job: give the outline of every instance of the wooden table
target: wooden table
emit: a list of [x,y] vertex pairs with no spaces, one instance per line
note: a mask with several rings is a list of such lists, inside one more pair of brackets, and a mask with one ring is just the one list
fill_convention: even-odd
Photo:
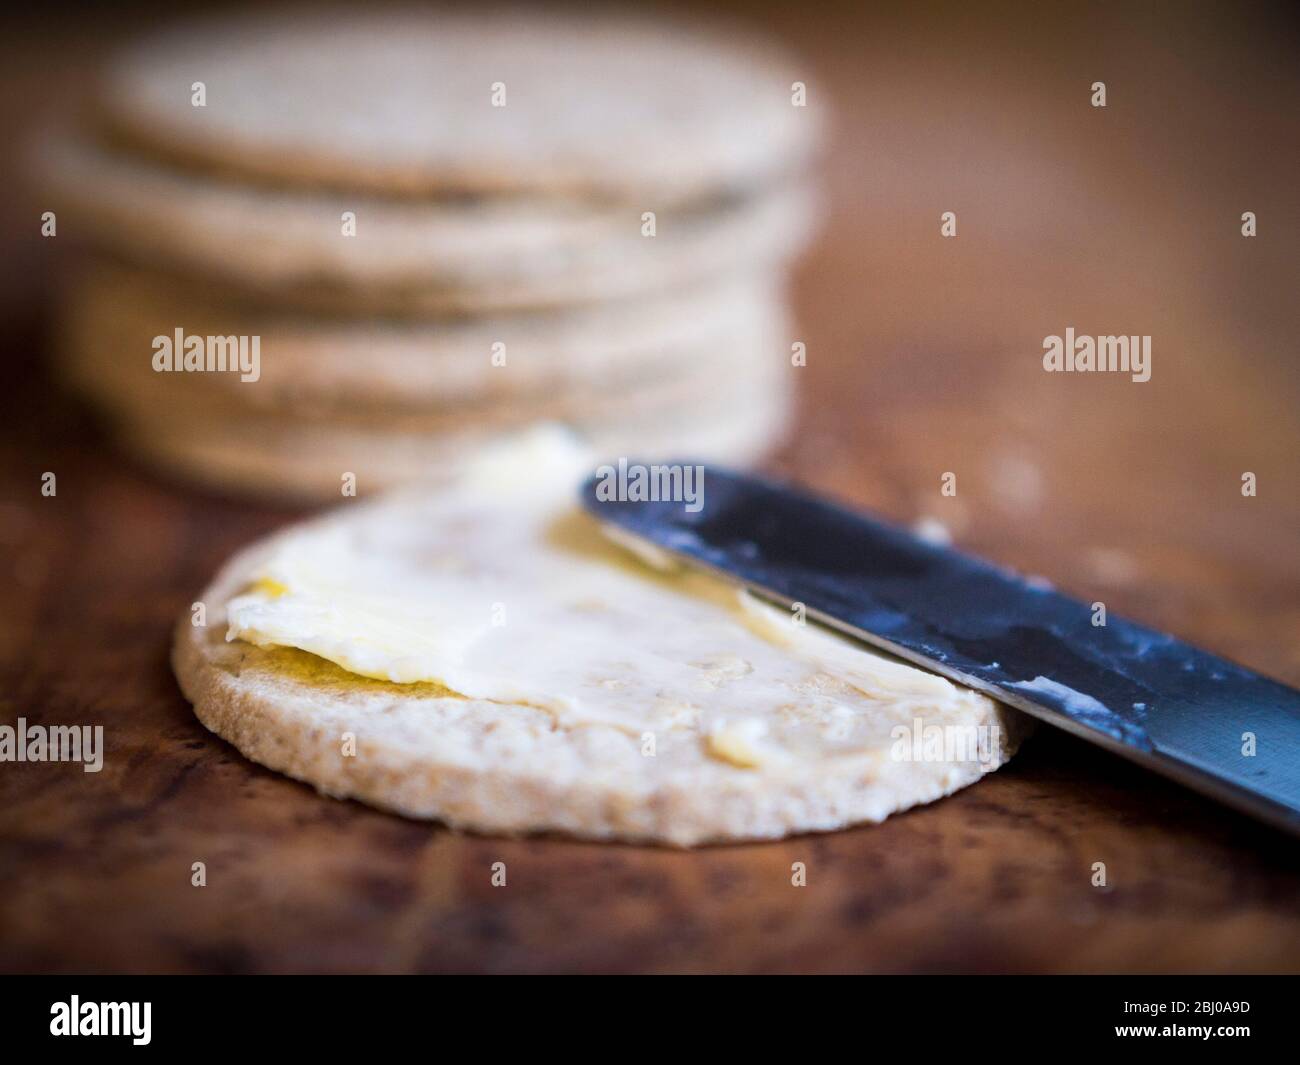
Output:
[[[71,765],[0,764],[0,969],[24,971],[654,970],[847,971],[1300,970],[1300,849],[1293,841],[1062,734],[1043,730],[1004,771],[945,801],[855,831],[689,853],[558,841],[475,838],[334,801],[248,762],[197,724],[167,670],[168,628],[227,554],[292,517],[158,482],[115,454],[80,409],[47,382],[41,356],[53,326],[44,292],[57,256],[35,236],[38,205],[4,196],[5,413],[0,444],[0,523],[5,589],[0,618],[1,720],[104,725],[109,752],[98,775]],[[775,6],[767,21],[809,56],[810,98],[835,101],[838,134],[824,168],[831,224],[800,270],[795,296],[809,361],[801,373],[801,425],[775,467],[899,519],[938,518],[966,546],[1294,684],[1300,683],[1300,592],[1296,269],[1297,77],[1275,15],[1215,17],[1181,4],[1131,17],[1108,11],[1000,19],[941,8],[817,19]],[[22,130],[30,100],[71,93],[98,31],[68,27],[6,35],[7,129]],[[1153,335],[1153,380],[1043,373],[1042,338],[1065,330]],[[1108,81],[1107,109],[1088,105],[1093,80]],[[958,237],[939,236],[944,210],[958,213]],[[508,863],[508,887],[490,886],[492,862]],[[1239,235],[1244,210],[1260,218],[1257,238]],[[45,470],[58,472],[57,497],[39,495]],[[191,887],[191,862],[207,863],[207,887]],[[957,497],[940,496],[941,474],[958,474]],[[807,863],[808,886],[791,886],[792,862]],[[1242,497],[1242,472],[1257,474],[1258,496]],[[1109,887],[1091,886],[1096,861],[1106,862]]]

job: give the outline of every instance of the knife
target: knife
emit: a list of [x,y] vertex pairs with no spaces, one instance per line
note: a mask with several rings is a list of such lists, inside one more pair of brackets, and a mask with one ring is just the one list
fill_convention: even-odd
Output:
[[679,501],[611,498],[607,477],[594,476],[582,487],[582,502],[598,520],[691,563],[742,583],[761,597],[792,609],[802,603],[806,616],[985,694],[1291,833],[1300,834],[1300,692],[1157,631],[1113,615],[1099,618],[1091,606],[987,561],[921,540],[909,531],[772,480],[707,466],[708,485],[688,507]]

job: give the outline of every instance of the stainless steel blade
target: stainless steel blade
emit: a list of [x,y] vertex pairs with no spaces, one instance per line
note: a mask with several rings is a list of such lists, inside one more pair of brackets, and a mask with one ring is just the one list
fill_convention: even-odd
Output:
[[1290,832],[1300,834],[1300,692],[1161,633],[1111,614],[1096,626],[1092,607],[993,564],[925,541],[898,527],[775,482],[708,466],[701,507],[693,511],[680,502],[604,499],[599,476],[583,487],[583,502],[598,519],[692,562],[743,582],[761,596],[788,606],[801,602],[810,617],[1007,703]]

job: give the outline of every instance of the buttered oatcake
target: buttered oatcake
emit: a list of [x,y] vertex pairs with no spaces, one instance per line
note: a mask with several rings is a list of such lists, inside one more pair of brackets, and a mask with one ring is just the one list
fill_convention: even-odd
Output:
[[[457,485],[354,505],[253,546],[232,559],[203,594],[207,625],[194,626],[188,613],[177,626],[173,665],[201,721],[249,757],[336,796],[354,798],[406,815],[497,834],[554,831],[585,837],[691,845],[711,841],[764,839],[870,821],[953,792],[1003,763],[1019,744],[1022,718],[993,701],[760,604],[723,580],[692,571],[655,569],[602,536],[597,525],[574,507],[575,486],[591,460],[544,431],[489,454]],[[959,745],[919,743],[920,735],[961,736]]]

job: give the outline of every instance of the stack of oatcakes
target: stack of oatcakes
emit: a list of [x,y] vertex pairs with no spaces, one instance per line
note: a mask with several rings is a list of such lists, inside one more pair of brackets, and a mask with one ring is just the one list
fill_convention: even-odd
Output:
[[195,24],[142,41],[115,58],[85,119],[42,145],[41,170],[59,233],[87,246],[85,261],[67,296],[62,367],[71,382],[107,413],[123,443],[153,466],[228,491],[318,500],[446,473],[492,438],[545,420],[567,423],[604,454],[752,463],[779,441],[791,407],[793,335],[784,308],[784,274],[811,231],[814,205],[800,175],[818,140],[817,107],[804,105],[806,72],[755,40],[657,22],[538,13],[317,15],[304,12]]

